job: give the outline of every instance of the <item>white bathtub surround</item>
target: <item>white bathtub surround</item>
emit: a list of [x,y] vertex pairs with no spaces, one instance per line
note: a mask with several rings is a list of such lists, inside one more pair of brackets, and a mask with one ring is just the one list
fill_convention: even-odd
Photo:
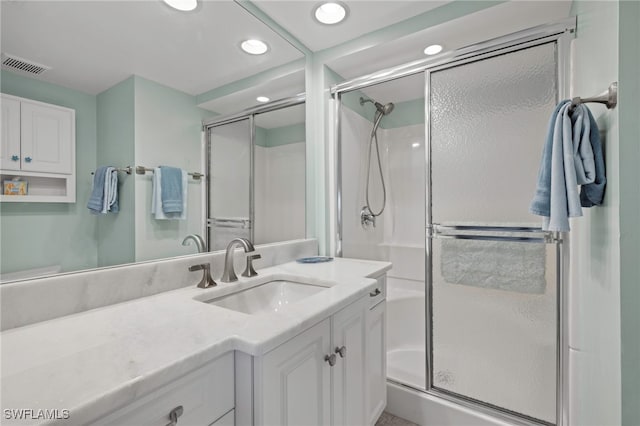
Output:
[[432,396],[421,392],[416,392],[402,386],[390,383],[387,388],[388,394],[388,402],[386,411],[394,415],[399,416],[423,426],[457,425],[462,426],[514,426],[512,424],[481,413],[476,409],[468,409],[456,403],[449,402],[441,398]]
[[[87,424],[182,376],[227,352],[237,350],[250,355],[262,355],[349,304],[363,297],[377,287],[377,281],[366,277],[381,275],[391,267],[390,263],[343,259],[336,259],[330,263],[305,265],[292,262],[261,269],[258,277],[248,279],[241,277],[240,281],[205,290],[192,286],[6,331],[2,332],[2,408],[45,407],[71,410],[72,424]],[[283,279],[327,286],[327,289],[289,306],[281,312],[252,316],[210,305],[202,302],[275,279]]]
[[[1,307],[0,318],[2,330],[9,329],[119,303],[189,286],[195,286],[201,277],[202,272],[189,272],[188,267],[199,263],[212,262],[211,272],[214,279],[218,280],[224,269],[224,251],[178,257],[170,259],[57,275],[49,277],[0,285],[0,299]],[[317,255],[317,240],[297,240],[287,242],[268,244],[256,246],[256,250],[263,257],[253,263],[257,271],[262,268],[287,262],[300,257]],[[239,248],[234,257],[236,270],[239,274],[245,267],[245,256]]]
[[406,384],[419,389],[426,389],[426,363],[425,340],[426,336],[425,323],[425,300],[424,283],[388,277],[387,282],[387,374],[389,379],[397,382]]
[[302,142],[269,147],[255,146],[255,242],[259,243],[295,239],[305,235],[305,152],[306,144]]

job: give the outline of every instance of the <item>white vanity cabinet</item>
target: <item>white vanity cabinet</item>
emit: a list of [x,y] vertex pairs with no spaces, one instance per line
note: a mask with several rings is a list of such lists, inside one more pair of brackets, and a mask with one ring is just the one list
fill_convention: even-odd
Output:
[[208,425],[225,426],[231,426],[235,424],[234,399],[234,357],[232,351],[202,367],[197,369],[172,383],[168,384],[92,424],[103,426],[109,425],[116,426],[130,425],[143,426],[166,426],[171,423],[170,413],[174,410],[180,413],[175,424],[179,426],[204,426]]
[[[264,355],[254,358],[236,351],[236,425],[292,426],[305,425],[332,426],[373,425],[386,405],[386,370],[384,347],[385,338],[384,315],[384,294],[372,292],[369,296],[358,300]],[[371,299],[381,296],[375,306],[371,307]]]
[[366,425],[374,426],[386,406],[387,395],[386,378],[386,305],[385,301],[386,295],[386,275],[377,278],[378,284],[377,291],[371,293],[371,304],[367,313],[366,324],[366,335],[367,339],[366,346],[366,378],[365,389]]
[[0,176],[2,181],[18,178],[28,181],[29,191],[27,196],[13,195],[1,196],[2,202],[35,202],[75,202],[75,111],[72,109],[8,95],[2,94],[0,99],[2,122],[2,138],[0,150]]

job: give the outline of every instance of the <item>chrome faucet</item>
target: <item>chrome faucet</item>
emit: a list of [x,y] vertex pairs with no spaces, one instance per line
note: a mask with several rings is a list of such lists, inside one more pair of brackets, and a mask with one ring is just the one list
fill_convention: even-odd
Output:
[[191,272],[199,270],[203,270],[203,277],[197,285],[198,288],[207,288],[216,286],[217,284],[211,276],[210,269],[210,263],[199,264],[190,266],[189,269]]
[[186,236],[182,242],[182,246],[186,246],[190,244],[190,240],[193,240],[195,243],[199,254],[207,251],[207,249],[206,244],[201,236],[197,234],[190,234]]
[[[234,238],[228,245],[226,249],[225,264],[224,270],[221,281],[226,283],[238,281],[238,279],[234,269],[234,263],[233,256],[235,247],[239,245],[243,247],[245,253],[255,252],[253,244],[248,239],[242,238]],[[247,277],[255,276],[257,274],[253,267],[252,262],[253,260],[261,258],[260,254],[256,254],[247,256],[247,265],[245,271],[240,275]]]

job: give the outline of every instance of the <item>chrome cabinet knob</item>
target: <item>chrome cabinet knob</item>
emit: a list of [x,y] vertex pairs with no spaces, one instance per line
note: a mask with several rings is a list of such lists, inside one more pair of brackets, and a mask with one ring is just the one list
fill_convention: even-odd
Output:
[[33,160],[32,159],[31,157],[25,157],[25,162],[29,163]]
[[370,297],[375,297],[381,294],[381,290],[378,288],[377,288],[372,292],[370,293]]
[[324,360],[329,363],[329,364],[332,368],[336,363],[336,356],[335,354],[331,354],[325,356]]
[[19,161],[20,157],[17,155],[12,155],[11,160],[14,161]]
[[184,411],[183,406],[179,406],[170,411],[169,416],[168,416],[171,422],[166,425],[168,426],[176,426],[178,421],[178,418],[182,415]]
[[343,345],[342,347],[336,347],[335,349],[335,353],[340,355],[341,358],[345,358],[346,354],[346,346]]

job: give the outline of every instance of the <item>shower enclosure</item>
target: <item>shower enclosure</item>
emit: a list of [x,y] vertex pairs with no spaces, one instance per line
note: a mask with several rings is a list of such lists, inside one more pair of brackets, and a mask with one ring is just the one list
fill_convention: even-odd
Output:
[[[565,420],[565,337],[562,235],[541,231],[539,218],[527,212],[535,187],[548,119],[557,102],[566,94],[567,49],[574,22],[565,22],[532,29],[457,51],[452,57],[399,67],[333,86],[331,90],[336,100],[337,206],[336,255],[391,261],[394,267],[388,272],[387,371],[390,393],[390,409],[394,410],[391,390],[428,396],[431,405],[447,400],[474,413],[521,424],[562,424]],[[369,205],[368,198],[378,211],[386,197],[386,207],[374,224],[362,219],[362,206]],[[408,419],[424,424],[472,422],[444,414],[438,419]],[[379,140],[381,173],[377,175],[378,157],[369,154],[374,136]],[[391,102],[394,106],[386,115],[379,111]],[[413,411],[443,412],[443,402],[439,408]],[[373,100],[363,104],[359,98]]]
[[233,238],[247,238],[255,244],[259,244],[304,238],[305,234],[305,112],[305,95],[272,102],[228,116],[216,118],[204,124],[206,129],[207,157],[207,229],[208,247],[213,251],[224,249]]

